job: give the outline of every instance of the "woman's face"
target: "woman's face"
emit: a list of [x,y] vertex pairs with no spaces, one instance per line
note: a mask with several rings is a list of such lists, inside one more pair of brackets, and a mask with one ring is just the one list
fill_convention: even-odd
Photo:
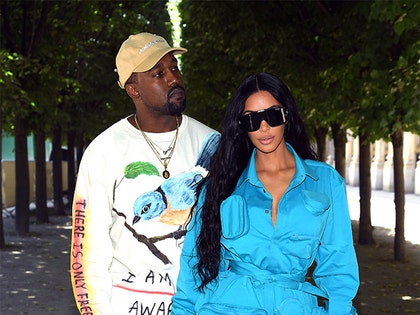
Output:
[[[279,146],[282,142],[284,137],[284,124],[274,127],[270,126],[264,118],[261,122],[259,129],[254,131],[248,132],[248,136],[255,147],[260,151],[264,153],[270,153],[275,151]],[[268,109],[274,107],[282,106],[269,92],[265,91],[260,91],[253,94],[246,100],[243,115],[250,113]]]

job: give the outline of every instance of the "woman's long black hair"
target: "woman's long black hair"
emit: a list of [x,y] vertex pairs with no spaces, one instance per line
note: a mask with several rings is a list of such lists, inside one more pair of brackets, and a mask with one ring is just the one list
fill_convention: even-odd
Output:
[[197,241],[198,262],[196,268],[202,282],[198,289],[203,290],[206,285],[218,276],[221,252],[220,240],[221,234],[220,207],[222,201],[231,195],[241,174],[246,166],[254,148],[246,132],[242,131],[238,122],[244,110],[245,103],[249,96],[259,91],[267,91],[284,107],[288,110],[288,121],[285,127],[285,141],[290,144],[302,159],[316,159],[316,155],[310,146],[308,137],[302,120],[298,114],[295,102],[287,86],[277,77],[268,73],[252,74],[242,82],[234,94],[225,113],[221,131],[221,137],[218,147],[213,156],[210,163],[210,172],[206,179],[206,190],[205,201],[201,210],[201,229]]

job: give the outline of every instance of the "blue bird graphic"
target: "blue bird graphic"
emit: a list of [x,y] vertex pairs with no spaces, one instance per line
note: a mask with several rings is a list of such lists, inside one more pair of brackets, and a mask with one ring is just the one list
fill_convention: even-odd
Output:
[[195,166],[188,171],[177,175],[166,180],[155,190],[144,193],[137,198],[134,204],[134,214],[133,225],[141,220],[150,220],[156,218],[165,223],[175,225],[180,225],[184,224],[189,214],[190,209],[196,201],[196,190],[197,186],[207,175],[211,157],[216,149],[220,138],[219,134],[213,133],[206,139],[202,148]]

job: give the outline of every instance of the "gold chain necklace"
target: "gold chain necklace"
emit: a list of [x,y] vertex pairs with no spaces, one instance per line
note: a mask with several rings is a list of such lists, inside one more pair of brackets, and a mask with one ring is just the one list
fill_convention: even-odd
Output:
[[178,117],[176,115],[176,125],[177,125],[175,137],[171,143],[174,145],[171,147],[172,144],[169,146],[168,150],[164,151],[162,150],[165,156],[168,151],[169,151],[169,153],[167,157],[162,157],[159,153],[156,147],[158,147],[141,129],[137,120],[137,116],[138,115],[134,114],[134,119],[137,127],[140,131],[145,140],[154,153],[157,158],[164,168],[164,172],[163,170],[162,175],[166,180],[170,177],[170,173],[167,169],[168,165],[169,164],[175,148],[176,142],[178,137],[179,125]]

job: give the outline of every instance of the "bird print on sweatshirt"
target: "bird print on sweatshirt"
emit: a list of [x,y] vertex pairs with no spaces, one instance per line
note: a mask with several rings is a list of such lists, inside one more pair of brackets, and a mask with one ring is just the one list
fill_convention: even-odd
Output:
[[141,220],[145,221],[155,219],[167,224],[176,225],[180,225],[184,224],[196,199],[196,189],[198,185],[207,175],[211,157],[216,149],[220,136],[217,134],[212,134],[205,142],[200,152],[195,166],[190,170],[170,178],[165,181],[155,190],[144,193],[137,198],[134,204],[134,214],[133,225]]

